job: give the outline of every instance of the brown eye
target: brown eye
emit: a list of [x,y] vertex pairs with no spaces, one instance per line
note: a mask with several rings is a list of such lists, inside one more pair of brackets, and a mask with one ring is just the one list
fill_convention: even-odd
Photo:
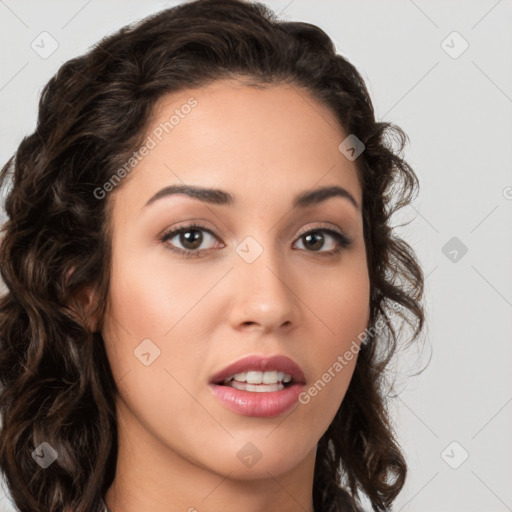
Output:
[[203,235],[201,231],[196,229],[189,229],[186,231],[182,231],[177,235],[175,235],[179,237],[179,242],[183,245],[185,249],[190,250],[194,250],[198,249],[201,245],[203,241]]
[[[330,254],[331,253],[336,253],[349,246],[351,242],[346,236],[331,229],[322,228],[320,229],[311,230],[301,235],[298,240],[302,240],[305,248],[310,252],[318,252]],[[335,241],[329,244],[331,247],[326,250],[321,250],[326,243],[326,233],[328,236],[327,240],[330,238]]]
[[[200,225],[192,224],[193,225],[183,226],[166,233],[162,236],[161,241],[166,247],[175,252],[188,256],[199,256],[201,251],[207,250],[212,247],[204,247],[200,249],[201,245],[210,238],[210,241],[216,238],[212,231],[205,227]],[[175,239],[171,244],[170,241],[174,239]],[[203,233],[207,233],[206,237]],[[182,248],[178,247],[178,243]]]
[[309,249],[316,251],[322,248],[325,242],[323,234],[319,232],[316,232],[304,235],[303,235],[302,239],[303,239],[305,243],[304,245]]

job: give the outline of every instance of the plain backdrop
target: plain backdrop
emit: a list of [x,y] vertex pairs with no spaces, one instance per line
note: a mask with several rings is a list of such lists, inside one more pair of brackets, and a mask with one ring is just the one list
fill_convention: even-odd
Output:
[[[378,119],[393,122],[405,130],[410,140],[404,155],[419,176],[421,191],[413,206],[405,208],[397,219],[410,222],[397,230],[417,252],[426,275],[427,330],[424,335],[424,352],[410,350],[400,355],[396,396],[391,406],[395,428],[409,464],[407,483],[393,510],[408,512],[502,512],[512,509],[512,338],[512,29],[512,4],[511,0],[451,1],[404,0],[338,1],[265,1],[281,18],[316,23],[330,35],[339,51],[357,67],[367,82]],[[64,61],[81,54],[100,39],[124,25],[179,2],[110,0],[34,1],[1,0],[0,5],[0,161],[4,164],[24,137],[35,129],[38,98],[43,87]],[[0,512],[13,510],[8,493],[0,492]],[[418,377],[411,374],[428,364]]]

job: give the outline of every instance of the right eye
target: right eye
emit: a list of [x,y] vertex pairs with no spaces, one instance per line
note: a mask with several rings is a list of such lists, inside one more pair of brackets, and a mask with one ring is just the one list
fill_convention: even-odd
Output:
[[[160,240],[168,249],[186,257],[196,257],[200,256],[201,252],[209,249],[198,249],[204,241],[204,237],[200,232],[206,232],[210,238],[216,238],[211,230],[203,226],[196,224],[188,224],[190,225],[181,226],[163,234]],[[178,242],[185,248],[182,249],[175,246],[175,243],[169,245],[169,241],[177,237]]]

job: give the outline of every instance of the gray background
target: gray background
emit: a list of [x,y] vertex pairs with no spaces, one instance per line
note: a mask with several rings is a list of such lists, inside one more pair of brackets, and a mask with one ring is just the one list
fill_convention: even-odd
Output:
[[[396,397],[392,409],[397,433],[410,467],[405,488],[396,502],[395,511],[501,512],[512,509],[512,384],[511,380],[512,276],[512,1],[472,1],[330,1],[278,0],[265,2],[284,18],[316,23],[333,38],[339,51],[356,65],[367,82],[379,120],[393,121],[404,129],[411,139],[404,155],[420,177],[421,191],[414,205],[403,210],[396,222],[410,221],[398,230],[416,250],[426,273],[427,329],[424,336],[424,351],[404,351],[397,364],[400,375],[395,384]],[[178,2],[148,1],[0,1],[0,162],[5,163],[23,137],[35,128],[38,97],[43,86],[63,62],[86,51],[93,43],[122,26]],[[55,52],[43,59],[30,45],[41,44],[41,33],[46,30],[59,45]],[[9,499],[0,489],[0,511],[12,511]],[[46,38],[44,47],[51,50],[51,41]],[[420,376],[411,376],[427,364]]]

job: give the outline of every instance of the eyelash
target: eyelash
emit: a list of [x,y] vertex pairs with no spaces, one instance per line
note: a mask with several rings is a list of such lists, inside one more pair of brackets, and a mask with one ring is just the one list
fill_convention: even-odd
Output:
[[[187,258],[194,257],[199,257],[203,250],[187,250],[169,246],[165,243],[176,236],[186,232],[195,230],[207,232],[216,238],[215,234],[210,229],[198,224],[192,223],[192,224],[181,226],[165,233],[160,237],[160,241],[166,248]],[[300,234],[297,239],[298,240],[309,234],[316,233],[326,233],[332,236],[338,243],[338,248],[330,251],[318,251],[318,253],[324,256],[334,256],[339,254],[344,249],[348,248],[353,243],[345,235],[329,228],[314,228]],[[317,251],[306,251],[309,252],[316,253]]]

